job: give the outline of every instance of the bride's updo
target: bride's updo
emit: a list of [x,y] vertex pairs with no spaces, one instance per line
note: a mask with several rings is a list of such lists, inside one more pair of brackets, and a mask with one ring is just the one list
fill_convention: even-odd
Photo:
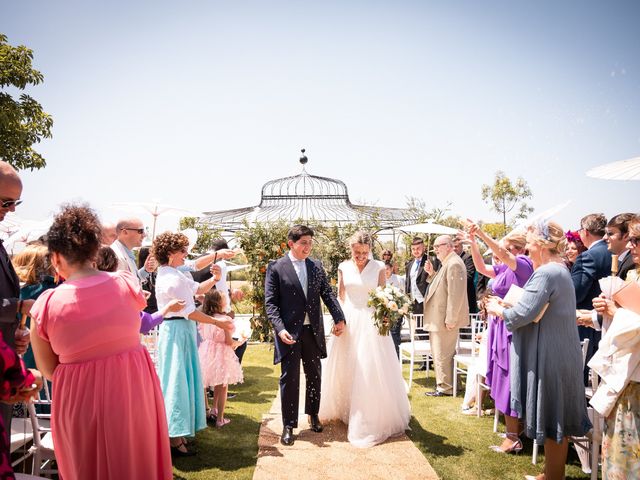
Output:
[[371,249],[373,246],[373,240],[371,234],[363,230],[359,230],[352,235],[348,240],[348,246],[350,247],[357,244],[368,245]]

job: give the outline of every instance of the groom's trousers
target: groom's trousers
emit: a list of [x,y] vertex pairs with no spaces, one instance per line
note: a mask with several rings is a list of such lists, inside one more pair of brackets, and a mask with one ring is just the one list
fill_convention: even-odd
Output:
[[317,414],[319,410],[321,390],[321,352],[314,337],[311,325],[305,325],[301,335],[289,354],[281,362],[280,390],[281,400],[281,408],[284,426],[298,427],[298,422],[300,379],[300,362],[302,362],[306,380],[305,413],[309,415]]

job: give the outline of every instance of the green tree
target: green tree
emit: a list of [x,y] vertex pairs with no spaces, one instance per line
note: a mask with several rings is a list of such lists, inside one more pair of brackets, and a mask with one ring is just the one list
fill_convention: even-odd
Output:
[[495,211],[502,214],[503,232],[503,236],[507,231],[507,214],[511,212],[518,207],[513,219],[526,218],[533,209],[524,200],[532,198],[532,193],[526,181],[520,177],[513,183],[502,171],[497,171],[495,177],[493,185],[482,185],[482,199]]
[[[35,99],[23,92],[17,101],[8,93],[0,91],[0,158],[6,161],[18,169],[40,169],[46,165],[45,159],[32,148],[33,144],[40,142],[42,138],[51,138],[52,118]],[[0,89],[12,87],[22,91],[29,85],[38,85],[45,79],[42,73],[32,67],[33,51],[24,46],[13,47],[7,43],[7,37],[0,33]]]

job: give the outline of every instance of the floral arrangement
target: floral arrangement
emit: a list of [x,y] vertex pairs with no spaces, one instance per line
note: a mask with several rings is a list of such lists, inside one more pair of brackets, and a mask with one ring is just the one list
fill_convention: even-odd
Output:
[[369,293],[368,306],[373,307],[374,311],[373,315],[374,319],[374,323],[377,328],[380,335],[384,336],[388,335],[390,330],[396,325],[401,318],[409,312],[410,304],[410,300],[403,292],[393,285],[387,285],[383,287],[379,286]]

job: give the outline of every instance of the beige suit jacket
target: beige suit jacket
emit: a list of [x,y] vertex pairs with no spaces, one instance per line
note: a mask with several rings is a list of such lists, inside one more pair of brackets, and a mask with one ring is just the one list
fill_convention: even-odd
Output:
[[464,327],[469,325],[469,309],[467,293],[467,271],[464,262],[455,252],[451,252],[444,260],[441,267],[437,273],[428,279],[430,286],[424,302],[424,328],[429,331],[445,331],[447,325],[456,328]]

